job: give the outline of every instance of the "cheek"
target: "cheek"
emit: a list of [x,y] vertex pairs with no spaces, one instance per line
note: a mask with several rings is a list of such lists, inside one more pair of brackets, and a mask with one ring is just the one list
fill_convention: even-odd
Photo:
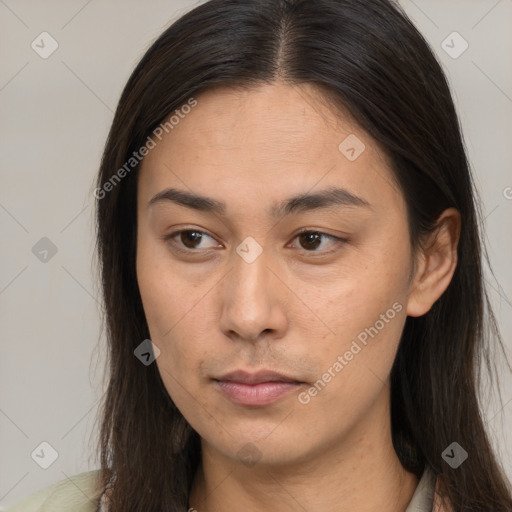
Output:
[[333,276],[328,285],[318,286],[308,299],[317,304],[315,309],[330,332],[317,337],[316,348],[309,350],[307,356],[317,370],[322,381],[332,380],[331,393],[325,393],[323,400],[329,401],[340,394],[350,401],[352,396],[364,396],[364,390],[371,395],[372,382],[380,387],[379,379],[386,380],[394,360],[405,321],[410,263],[407,245],[385,245],[383,240],[378,248],[376,244],[371,250],[362,251],[348,264],[342,277]]
[[[197,310],[201,303],[190,288],[190,283],[186,284],[183,278],[168,270],[164,273],[158,271],[158,266],[149,265],[140,270],[139,285],[151,339],[160,350],[160,355],[155,361],[166,390],[180,411],[192,422],[198,422],[198,413],[202,408],[198,407],[202,399],[197,387],[196,375],[198,366],[205,357],[199,344],[194,343],[194,339],[206,339],[204,329],[198,320]],[[202,407],[207,407],[206,402]]]
[[177,271],[176,264],[172,262],[164,244],[151,238],[149,234],[142,232],[138,238],[137,257],[137,279],[140,293],[148,325],[155,342],[158,340],[163,341],[168,338],[172,337],[175,327],[191,308],[195,300],[195,293],[196,287],[190,280],[184,272]]
[[179,368],[183,366],[183,352],[178,347],[173,345],[172,340],[176,339],[176,332],[180,326],[180,319],[186,320],[188,301],[187,297],[191,297],[191,290],[184,287],[182,279],[178,278],[163,256],[156,247],[140,239],[137,251],[137,279],[145,316],[147,321],[151,339],[161,351],[161,355],[157,360],[157,365],[166,360],[165,366],[169,367],[169,362]]
[[[406,248],[386,248],[382,245],[366,251],[362,251],[345,263],[342,275],[334,272],[331,278],[316,285],[315,292],[309,291],[311,304],[316,304],[316,309],[323,320],[338,339],[346,341],[355,337],[362,331],[374,325],[384,315],[385,328],[388,332],[393,329],[395,334],[400,333],[400,327],[396,328],[394,320],[401,309],[405,310],[408,288],[409,258]],[[380,321],[377,327],[382,327]]]
[[403,301],[407,298],[409,273],[411,269],[412,261],[408,240],[402,232],[406,230],[405,225],[402,229],[398,229],[384,233],[369,246],[362,249],[353,272],[354,277],[350,280],[351,286],[349,294],[350,313],[359,316],[358,311],[362,314],[364,318],[372,323],[398,300],[405,308]]
[[194,380],[198,367],[207,357],[207,352],[214,342],[211,322],[205,321],[212,316],[207,312],[208,302],[207,292],[210,286],[205,288],[204,276],[191,268],[180,268],[175,263],[171,264],[165,248],[141,238],[137,256],[137,279],[151,340],[161,350],[156,362],[167,390],[177,404],[191,399],[184,390],[194,390],[197,384]]
[[385,388],[396,354],[406,316],[404,302],[399,286],[392,280],[382,279],[378,288],[374,280],[364,283],[360,280],[352,286],[348,286],[336,295],[335,299],[324,306],[320,311],[331,311],[331,316],[324,318],[334,332],[319,339],[305,354],[309,365],[316,370],[316,381],[298,397],[305,430],[302,435],[312,435],[307,430],[315,417],[327,414],[330,420],[329,425],[315,427],[322,436],[322,430],[339,431],[346,432],[367,413]]

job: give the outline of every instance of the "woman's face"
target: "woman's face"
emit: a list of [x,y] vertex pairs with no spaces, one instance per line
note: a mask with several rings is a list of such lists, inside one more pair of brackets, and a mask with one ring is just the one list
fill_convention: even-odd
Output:
[[[186,110],[143,160],[138,185],[137,278],[152,341],[161,351],[156,363],[169,395],[192,427],[200,434],[207,448],[221,456],[250,465],[255,462],[275,464],[296,463],[327,451],[376,449],[359,441],[370,431],[388,432],[389,376],[407,314],[412,258],[404,199],[377,144],[358,125],[311,98],[319,92],[309,86],[269,85],[249,90],[217,89],[196,97],[197,105]],[[277,376],[259,374],[259,384],[245,382],[261,371],[283,373],[291,382],[276,382]],[[225,376],[234,371],[247,372],[242,375]]]

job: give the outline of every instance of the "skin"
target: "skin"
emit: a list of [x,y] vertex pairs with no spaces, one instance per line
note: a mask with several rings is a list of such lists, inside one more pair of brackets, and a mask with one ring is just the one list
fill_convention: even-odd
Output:
[[[223,511],[365,511],[404,512],[419,481],[401,466],[391,441],[389,376],[407,315],[423,316],[448,286],[455,268],[460,219],[456,209],[445,210],[439,221],[439,230],[417,254],[411,250],[404,197],[395,182],[384,152],[349,116],[326,106],[314,88],[276,83],[247,90],[221,88],[207,91],[197,98],[198,104],[145,157],[139,174],[138,203],[137,278],[152,341],[161,351],[156,363],[169,395],[202,440],[203,458],[194,480],[189,505],[200,512]],[[235,404],[218,390],[212,378],[239,368],[252,372],[269,368],[307,383],[268,406],[250,407]],[[371,207],[341,206],[311,210],[273,218],[267,214],[270,206],[297,194],[318,192],[332,186],[342,187],[367,201]],[[151,197],[170,187],[225,202],[225,215],[195,210],[167,200],[148,206]],[[332,366],[363,330],[374,325],[394,305],[401,308],[337,373]],[[351,133],[365,143],[365,150],[352,162],[337,147]],[[250,235],[262,247],[262,253],[249,264],[235,250]],[[307,404],[298,401],[330,368],[332,378]],[[339,243],[324,235],[317,240],[296,235],[303,227],[347,240]],[[206,233],[197,239],[178,235],[166,241],[166,236],[186,228]]]

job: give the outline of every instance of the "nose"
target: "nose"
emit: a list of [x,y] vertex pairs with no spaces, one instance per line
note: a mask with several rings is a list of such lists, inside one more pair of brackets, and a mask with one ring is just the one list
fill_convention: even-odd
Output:
[[278,275],[277,265],[273,264],[264,250],[257,259],[249,263],[237,254],[233,255],[233,267],[225,278],[221,293],[222,309],[220,319],[220,327],[223,333],[230,338],[251,341],[256,341],[264,336],[268,337],[279,338],[283,336],[286,330],[288,321],[284,306],[288,301],[287,296],[290,292]]

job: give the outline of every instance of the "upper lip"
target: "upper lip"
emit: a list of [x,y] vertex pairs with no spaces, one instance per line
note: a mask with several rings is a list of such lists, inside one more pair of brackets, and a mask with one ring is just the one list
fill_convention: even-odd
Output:
[[299,380],[284,374],[268,370],[261,370],[252,374],[242,370],[238,370],[226,374],[213,380],[222,381],[229,381],[247,384],[256,384],[266,382],[302,382]]

